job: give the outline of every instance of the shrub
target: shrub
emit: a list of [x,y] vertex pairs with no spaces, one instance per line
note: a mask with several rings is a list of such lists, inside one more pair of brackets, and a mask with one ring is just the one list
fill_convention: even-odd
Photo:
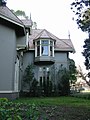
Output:
[[1,98],[0,101],[0,120],[36,120],[40,119],[45,120],[43,115],[41,115],[35,104],[30,104],[20,103],[16,103],[8,101],[6,100],[8,99],[5,99]]
[[0,98],[0,102],[8,102],[8,99],[6,98]]

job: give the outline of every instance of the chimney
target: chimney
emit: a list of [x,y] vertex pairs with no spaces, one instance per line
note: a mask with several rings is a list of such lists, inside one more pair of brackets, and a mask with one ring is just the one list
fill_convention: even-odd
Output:
[[0,0],[0,6],[6,6],[6,1],[4,0]]

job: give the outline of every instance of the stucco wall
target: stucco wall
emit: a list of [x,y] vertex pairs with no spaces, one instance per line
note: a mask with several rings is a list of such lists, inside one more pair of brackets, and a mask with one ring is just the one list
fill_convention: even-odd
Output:
[[14,83],[13,85],[14,79],[15,62],[16,52],[16,37],[15,32],[14,30],[9,28],[2,25],[0,25],[0,91],[12,91],[14,88]]
[[22,45],[26,45],[26,36],[22,37],[17,37],[16,43],[18,46],[20,45],[24,46]]
[[[68,63],[67,53],[63,52],[55,52],[55,63],[51,65],[50,63],[50,65],[48,64],[44,65],[46,64],[42,64],[38,65],[39,64],[35,65],[35,69],[34,67],[35,71],[35,77],[38,81],[39,77],[38,79],[39,75],[39,67],[49,67],[49,68],[53,66],[54,64],[56,68],[57,67],[58,68],[61,64],[62,66],[67,68],[68,66],[67,61]],[[28,64],[34,63],[34,58],[35,60],[34,54],[34,50],[33,52],[31,51],[27,51],[29,52],[25,52],[23,56],[23,73]]]
[[56,67],[59,67],[61,65],[63,66],[61,67],[68,68],[68,63],[67,52],[55,52],[55,63]]

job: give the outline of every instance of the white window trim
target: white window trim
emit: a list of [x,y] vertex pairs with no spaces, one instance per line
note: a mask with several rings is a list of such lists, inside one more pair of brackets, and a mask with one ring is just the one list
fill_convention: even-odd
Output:
[[[50,58],[50,45],[51,47],[50,42],[51,41],[53,42],[52,49],[52,57],[54,57],[54,41],[50,40],[49,38],[48,42],[49,40],[48,47],[48,55]],[[39,57],[37,55],[37,42],[36,40],[35,42],[35,57]],[[41,42],[43,39],[39,39],[41,40],[37,40],[40,41],[40,46],[39,44],[40,49],[40,53],[39,53],[41,58],[42,54],[41,53],[42,46]]]
[[37,42],[35,42],[35,57],[37,57]]
[[54,56],[54,40],[53,43],[52,50],[53,58]]
[[40,57],[41,55],[41,39],[40,41]]

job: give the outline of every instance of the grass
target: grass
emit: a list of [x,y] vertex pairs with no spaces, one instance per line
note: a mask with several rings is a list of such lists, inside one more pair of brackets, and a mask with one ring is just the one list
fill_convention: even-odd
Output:
[[82,98],[68,97],[44,97],[46,98],[42,97],[44,98],[40,97],[42,98],[20,98],[14,101],[14,102],[18,103],[22,103],[33,104],[33,103],[37,106],[48,106],[52,105],[50,106],[54,105],[59,106],[57,105],[61,106],[60,105],[68,106],[77,107],[81,106],[86,107],[90,107],[90,100],[87,100]]
[[[12,102],[14,102],[20,104],[22,103],[23,106],[22,105],[21,110],[23,107],[23,111],[22,114],[24,114],[25,116],[23,117],[27,117],[25,112],[24,112],[26,110],[26,111],[30,115],[32,115],[33,111],[35,113],[35,117],[38,109],[39,117],[39,119],[36,120],[38,120],[90,120],[90,100],[85,99],[81,98],[69,97],[42,97],[40,98],[20,98]],[[34,108],[32,112],[31,112],[31,110],[28,106],[28,105],[32,105],[31,104],[36,106],[36,112]],[[30,119],[32,120],[35,120],[37,119]],[[27,111],[30,110],[29,112],[28,112]],[[21,119],[24,120],[24,119],[25,118]],[[25,119],[28,120],[29,120],[29,119]]]

